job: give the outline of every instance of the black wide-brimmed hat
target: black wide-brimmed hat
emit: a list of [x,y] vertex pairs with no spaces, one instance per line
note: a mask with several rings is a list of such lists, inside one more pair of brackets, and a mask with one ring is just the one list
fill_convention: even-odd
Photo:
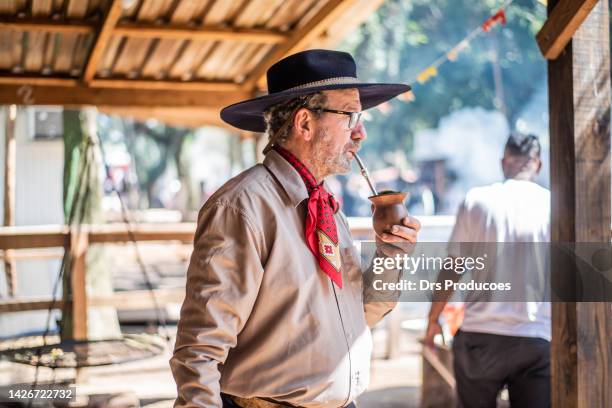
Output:
[[270,106],[301,96],[327,90],[354,88],[359,90],[361,104],[363,110],[373,107],[411,89],[408,85],[400,84],[366,83],[360,82],[357,77],[355,61],[349,53],[322,49],[315,49],[301,52],[291,55],[277,62],[269,68],[267,72],[268,94],[263,96],[236,103],[221,109],[221,117],[226,123],[241,129],[256,132],[264,132],[266,127],[262,113]]

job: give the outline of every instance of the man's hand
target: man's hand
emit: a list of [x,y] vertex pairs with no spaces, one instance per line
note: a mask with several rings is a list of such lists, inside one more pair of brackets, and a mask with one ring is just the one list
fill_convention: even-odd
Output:
[[433,347],[434,343],[434,339],[435,335],[440,334],[442,335],[442,329],[439,323],[438,319],[430,319],[428,325],[423,342],[427,346]]
[[376,237],[377,248],[385,255],[391,257],[395,256],[396,254],[411,253],[417,241],[417,236],[418,232],[421,228],[421,224],[416,218],[409,216],[402,218],[402,225],[394,225],[392,228],[391,233],[384,233]]

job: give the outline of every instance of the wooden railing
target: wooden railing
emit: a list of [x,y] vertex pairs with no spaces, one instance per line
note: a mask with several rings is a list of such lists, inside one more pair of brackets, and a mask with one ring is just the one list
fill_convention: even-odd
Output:
[[[179,224],[140,224],[134,227],[130,233],[125,224],[85,225],[78,230],[60,226],[10,227],[0,228],[0,248],[5,259],[8,254],[13,259],[41,259],[41,254],[31,249],[63,248],[63,251],[45,252],[43,258],[61,258],[64,251],[71,251],[71,277],[72,296],[67,306],[62,299],[54,301],[50,298],[12,298],[0,300],[0,312],[12,312],[42,310],[53,308],[58,309],[68,306],[74,322],[71,337],[75,339],[85,339],[87,335],[87,308],[99,306],[119,306],[123,309],[137,309],[154,307],[153,295],[161,304],[182,302],[184,295],[184,289],[157,289],[152,292],[142,290],[117,292],[110,296],[100,297],[88,297],[86,291],[86,258],[89,246],[94,244],[130,242],[133,237],[137,242],[152,241],[178,241],[184,243],[192,243],[195,229],[194,223],[183,223]],[[26,252],[14,250],[31,250]]]

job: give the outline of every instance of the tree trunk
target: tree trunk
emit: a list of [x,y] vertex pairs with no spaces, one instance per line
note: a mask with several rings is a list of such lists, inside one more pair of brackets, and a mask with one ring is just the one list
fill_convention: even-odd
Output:
[[[66,221],[78,231],[80,224],[101,223],[102,181],[100,177],[101,159],[97,145],[99,142],[96,130],[96,121],[97,111],[91,108],[82,110],[64,110],[63,117],[65,157],[64,172],[64,210]],[[87,248],[86,256],[85,293],[90,296],[101,296],[113,294],[112,277],[112,267],[110,267],[109,257],[105,256],[106,249],[102,246]],[[91,339],[112,338],[121,335],[115,307],[100,307],[98,308],[86,308],[86,338]],[[74,338],[75,329],[74,312],[71,308],[67,308],[62,315],[62,339]],[[73,287],[72,265],[67,261],[63,277],[64,301],[71,300],[78,289]]]

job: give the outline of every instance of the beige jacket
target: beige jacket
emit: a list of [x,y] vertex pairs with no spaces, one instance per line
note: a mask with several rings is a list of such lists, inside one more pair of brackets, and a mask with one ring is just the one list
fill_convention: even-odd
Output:
[[367,387],[372,343],[369,328],[393,308],[394,302],[363,303],[364,294],[359,256],[353,244],[345,216],[339,211],[335,216],[341,248],[343,288],[339,290],[318,267],[317,261],[308,248],[304,237],[307,191],[298,173],[278,153],[270,151],[264,161],[229,181],[212,196],[200,211],[193,252],[187,275],[186,296],[182,308],[174,354],[170,363],[179,394],[174,407],[221,407],[220,391],[242,397],[266,397],[304,407],[341,407],[352,401]]

